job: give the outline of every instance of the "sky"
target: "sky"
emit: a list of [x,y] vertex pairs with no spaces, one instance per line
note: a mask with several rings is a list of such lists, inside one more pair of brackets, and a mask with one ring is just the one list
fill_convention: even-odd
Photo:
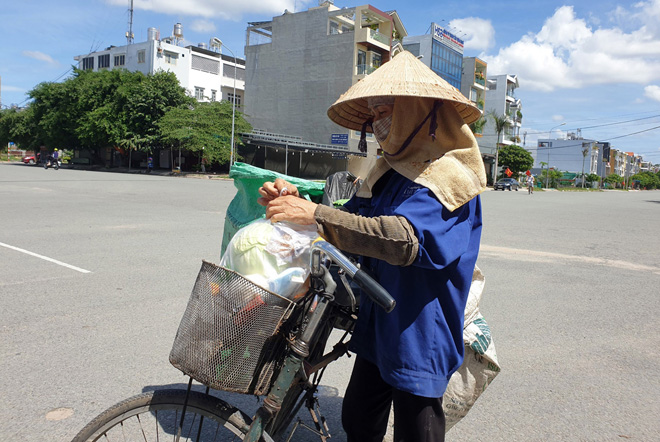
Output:
[[[637,154],[656,164],[660,163],[660,0],[625,1],[587,0],[568,2],[541,0],[461,1],[373,0],[369,4],[383,11],[396,10],[410,36],[429,33],[431,22],[438,23],[465,41],[465,56],[476,56],[488,63],[488,75],[508,74],[517,75],[520,85],[515,94],[521,100],[523,119],[521,133],[526,148],[535,147],[538,138],[557,138],[579,130],[584,138],[610,143],[616,149]],[[24,105],[29,101],[27,93],[41,82],[62,81],[70,75],[75,56],[108,47],[126,45],[130,0],[1,0],[0,11],[4,42],[0,54],[1,106]],[[212,36],[222,39],[225,54],[243,57],[248,22],[268,21],[285,11],[298,12],[318,5],[318,0],[133,0],[133,31],[136,42],[146,41],[148,27],[159,28],[161,37],[171,35],[175,23],[182,23],[185,44],[207,43]],[[350,7],[368,3],[342,0],[334,0],[337,7]]]

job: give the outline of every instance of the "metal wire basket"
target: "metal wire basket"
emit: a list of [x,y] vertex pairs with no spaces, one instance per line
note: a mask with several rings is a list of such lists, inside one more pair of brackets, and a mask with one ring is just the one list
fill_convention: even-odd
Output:
[[234,271],[203,261],[185,312],[179,326],[169,358],[172,365],[203,384],[215,389],[262,396],[267,393],[273,376],[278,372],[284,359],[286,342],[280,328],[293,311],[295,304],[287,299],[260,287]]

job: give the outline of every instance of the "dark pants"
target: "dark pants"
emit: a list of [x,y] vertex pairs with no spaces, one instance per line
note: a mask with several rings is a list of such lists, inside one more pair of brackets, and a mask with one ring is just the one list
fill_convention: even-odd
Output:
[[344,399],[342,410],[342,423],[349,442],[381,442],[386,432],[391,405],[394,404],[394,442],[441,442],[445,440],[445,419],[442,407],[442,398],[426,398],[398,390],[392,387],[381,378],[378,367],[362,358],[357,357]]

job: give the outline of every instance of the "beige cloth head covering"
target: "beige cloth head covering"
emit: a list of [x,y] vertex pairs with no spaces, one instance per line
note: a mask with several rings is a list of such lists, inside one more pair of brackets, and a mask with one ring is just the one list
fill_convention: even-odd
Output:
[[[333,104],[328,111],[328,115],[334,122],[350,129],[359,130],[372,116],[367,106],[367,97],[396,96],[389,136],[381,144],[384,154],[370,171],[357,196],[370,197],[373,185],[390,167],[409,179],[430,189],[446,208],[452,211],[466,203],[484,190],[486,185],[485,169],[477,143],[468,125],[480,118],[481,112],[454,88],[427,67],[409,52],[402,52],[370,75],[354,85]],[[427,118],[435,108],[437,127],[434,138],[429,135],[432,118]],[[407,147],[399,152],[404,143],[426,118],[426,121]]]

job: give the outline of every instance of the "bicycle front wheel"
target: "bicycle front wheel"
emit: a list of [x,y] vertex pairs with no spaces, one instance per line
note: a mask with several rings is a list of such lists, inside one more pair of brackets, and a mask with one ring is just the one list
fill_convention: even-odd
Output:
[[72,442],[112,441],[158,441],[162,440],[189,441],[242,441],[252,420],[240,410],[215,397],[196,392],[190,392],[183,421],[181,420],[187,391],[183,390],[162,390],[142,394],[125,400],[108,409],[84,427],[75,437]]

